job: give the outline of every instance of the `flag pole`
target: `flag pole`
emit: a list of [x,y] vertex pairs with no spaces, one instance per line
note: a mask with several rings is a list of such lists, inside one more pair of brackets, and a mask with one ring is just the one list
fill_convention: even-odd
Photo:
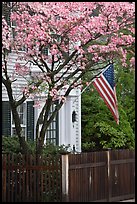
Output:
[[89,83],[82,91],[77,97],[76,95],[75,101],[74,99],[73,103],[76,101],[78,97],[82,95],[82,94],[91,84],[94,79],[92,79]]

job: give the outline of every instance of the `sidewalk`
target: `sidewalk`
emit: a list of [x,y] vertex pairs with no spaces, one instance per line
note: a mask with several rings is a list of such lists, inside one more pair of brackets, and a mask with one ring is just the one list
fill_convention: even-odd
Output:
[[128,200],[124,200],[119,202],[135,202],[135,199],[130,199]]

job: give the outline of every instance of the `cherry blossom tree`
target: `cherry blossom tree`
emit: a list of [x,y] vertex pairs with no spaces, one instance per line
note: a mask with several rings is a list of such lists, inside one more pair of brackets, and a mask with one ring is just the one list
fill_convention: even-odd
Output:
[[[134,43],[134,37],[135,31],[134,27],[135,15],[135,3],[125,2],[15,2],[16,8],[11,10],[10,21],[15,24],[14,32],[15,36],[11,35],[12,29],[7,23],[4,17],[2,19],[2,39],[3,69],[2,81],[7,90],[17,133],[20,139],[21,147],[25,146],[25,142],[22,138],[21,128],[17,111],[17,107],[28,98],[32,98],[35,102],[35,107],[41,105],[40,102],[44,102],[44,106],[43,106],[37,121],[36,127],[37,153],[41,153],[47,129],[64,103],[71,90],[75,88],[82,89],[83,86],[81,78],[89,71],[92,77],[91,80],[100,73],[101,69],[110,62],[114,62],[119,56],[123,66],[126,67],[127,55]],[[19,100],[15,100],[12,93],[12,85],[19,75],[26,79],[26,86],[22,91],[22,95]],[[14,75],[10,76],[8,73],[8,68],[7,63],[9,54],[13,50],[17,53],[20,59],[25,61],[24,65],[18,62],[14,65]],[[56,109],[49,115],[50,107],[54,104]],[[40,71],[34,73],[33,69],[34,65]],[[41,131],[39,128],[41,119],[43,121]],[[132,58],[130,63],[134,64],[134,58]]]

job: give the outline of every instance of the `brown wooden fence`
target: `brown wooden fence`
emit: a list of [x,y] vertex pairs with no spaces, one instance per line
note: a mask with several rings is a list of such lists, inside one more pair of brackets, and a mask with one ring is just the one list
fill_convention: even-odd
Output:
[[5,202],[46,202],[50,201],[55,202],[61,201],[61,188],[62,190],[61,183],[61,157],[57,157],[50,156],[46,157],[40,156],[36,161],[36,157],[31,155],[15,155],[7,154],[9,155],[4,154],[6,155],[2,155],[2,201]]
[[126,149],[127,150],[114,150],[98,152],[94,152],[77,154],[70,154],[68,158],[69,167],[68,168],[69,179],[68,182],[68,194],[67,201],[74,202],[109,202],[118,201],[126,199],[134,198],[135,194],[135,154],[134,150],[130,150]]
[[110,202],[133,198],[135,197],[135,151],[126,149],[127,150],[114,150],[94,152],[75,154],[68,154],[57,157],[50,156],[46,157],[40,157],[36,160],[35,156],[29,155],[19,155],[17,156],[8,154],[2,155],[2,201],[5,202],[59,202],[63,201],[68,202]]

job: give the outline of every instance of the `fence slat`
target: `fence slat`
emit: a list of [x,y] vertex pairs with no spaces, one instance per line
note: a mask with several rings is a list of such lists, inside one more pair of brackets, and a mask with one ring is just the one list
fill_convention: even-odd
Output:
[[[37,199],[37,192],[36,179],[36,172],[37,171],[33,170],[33,175],[34,173],[33,178],[33,194],[34,196],[33,197],[35,203]],[[33,157],[33,165],[36,166],[36,157]]]
[[[26,175],[25,169],[23,169],[22,174],[22,200],[25,200],[26,195],[25,191],[26,187],[25,182],[25,173]],[[25,154],[22,159],[22,165],[25,166]]]
[[6,202],[6,190],[7,192],[6,185],[6,176],[7,178],[6,171],[6,155],[2,155],[2,162],[3,160],[2,165],[2,188],[3,202]]
[[[11,189],[10,186],[11,188],[10,182],[11,178],[10,177],[10,171],[8,168],[7,173],[7,184],[8,182],[7,187],[8,185],[7,190],[7,196],[6,194],[7,198],[7,202],[10,202],[11,198],[10,197],[10,193]],[[11,163],[10,158],[10,154],[8,154],[7,157],[7,163],[10,164]]]

